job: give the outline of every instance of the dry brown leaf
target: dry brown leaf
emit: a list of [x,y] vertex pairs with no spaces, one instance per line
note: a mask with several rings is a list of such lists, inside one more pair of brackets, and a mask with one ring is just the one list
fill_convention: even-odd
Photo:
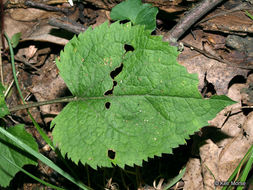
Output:
[[[219,141],[215,142],[210,139],[203,139],[205,143],[200,147],[200,159],[193,160],[195,161],[190,160],[187,165],[187,172],[183,179],[185,182],[185,189],[193,189],[192,186],[196,186],[195,175],[203,176],[203,181],[200,180],[200,184],[203,185],[203,189],[215,189],[214,182],[215,180],[222,181],[227,181],[227,180],[233,172],[250,147],[253,143],[253,111],[247,117],[241,112],[238,113],[238,108],[240,105],[239,103],[230,106],[225,109],[218,114],[216,118],[211,121],[210,120],[210,124],[217,127],[221,129],[221,133],[228,135]],[[229,117],[224,114],[229,110],[234,110]],[[215,188],[217,189],[221,189],[221,186]],[[199,165],[195,163],[199,163]]]
[[[217,95],[227,94],[230,81],[236,76],[240,75],[246,78],[248,73],[248,70],[237,67],[231,63],[231,66],[227,64],[222,63],[216,60],[212,59],[189,48],[185,47],[183,52],[180,54],[178,59],[179,63],[186,67],[189,73],[197,73],[199,80],[199,89],[200,91],[204,88],[205,84],[205,77],[208,82],[213,84],[216,91]],[[184,41],[199,49],[204,50],[203,43],[207,41],[206,37],[207,35],[203,33],[203,31],[198,30],[194,32],[196,39],[196,41],[191,34],[187,35],[183,40]],[[212,50],[211,47],[206,45],[205,48],[209,47],[206,52],[209,53],[213,51],[212,55],[216,55],[216,57],[219,57],[219,54],[215,54],[215,45]],[[225,41],[217,37],[217,43],[223,41],[225,44]],[[216,36],[213,35],[212,38],[213,43],[215,43]],[[221,46],[221,43],[218,44]]]
[[[209,139],[207,140],[206,140],[204,145],[200,147],[200,151],[201,165],[203,180],[203,185],[205,190],[213,190],[215,179],[216,177],[216,180],[219,173],[218,158],[220,150],[218,146],[212,142],[213,141]],[[215,177],[215,178],[213,177],[214,175]]]
[[[55,99],[60,97],[65,92],[67,88],[66,85],[61,77],[59,76],[57,67],[56,67],[55,63],[51,62],[55,59],[52,56],[51,61],[47,61],[43,66],[40,71],[40,75],[39,76],[35,75],[33,76],[32,81],[32,87],[29,88],[30,92],[36,97],[37,101],[43,101]],[[41,106],[40,109],[43,115],[44,114],[52,114],[54,115],[59,113],[62,109],[62,104],[57,104]],[[46,117],[45,120],[46,123],[52,120],[53,119],[52,115],[51,117]]]
[[39,20],[43,19],[48,18],[48,17],[53,15],[52,12],[42,10],[34,8],[29,8],[25,9],[21,8],[17,8],[13,9],[10,9],[10,17],[14,20],[18,21],[22,21],[26,22]]
[[208,82],[213,84],[218,95],[227,94],[230,81],[235,77],[239,75],[245,77],[243,78],[247,78],[248,70],[243,69],[236,67],[231,67],[227,65],[219,63],[213,65],[209,68],[207,72],[206,78]]
[[[244,12],[233,12],[222,16],[216,17],[208,21],[201,24],[200,25],[204,30],[211,31],[215,31],[227,33],[232,34],[238,34],[245,35],[248,33],[253,33],[253,29],[252,20],[246,16]],[[217,12],[213,12],[210,16],[217,14],[215,13]]]
[[203,179],[201,173],[201,167],[200,160],[196,158],[191,158],[188,162],[186,166],[186,170],[184,175],[183,178],[182,178],[185,184],[184,185],[184,190],[194,190],[198,189],[199,190],[203,190],[203,182],[202,184]]
[[222,181],[226,181],[228,178],[232,173],[248,150],[253,143],[253,128],[252,130],[253,122],[253,112],[251,112],[246,118],[244,124],[240,127],[240,131],[236,134],[232,140],[225,145],[221,152],[219,156],[219,177]]

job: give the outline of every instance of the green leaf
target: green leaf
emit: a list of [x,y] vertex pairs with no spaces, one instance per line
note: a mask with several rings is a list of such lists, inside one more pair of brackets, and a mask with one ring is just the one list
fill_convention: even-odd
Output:
[[12,46],[14,49],[18,44],[21,38],[21,32],[17,33],[16,33],[12,36],[11,40]]
[[[83,97],[83,101],[70,102],[52,122],[55,127],[53,131],[54,143],[58,145],[63,154],[67,154],[76,164],[80,159],[82,163],[87,163],[94,168],[98,166],[111,166],[111,162],[124,168],[124,165],[139,165],[149,157],[159,156],[163,153],[172,153],[172,149],[184,143],[189,136],[202,127],[208,124],[207,121],[211,119],[226,106],[234,102],[225,96],[203,99],[198,90],[198,79],[196,74],[189,74],[184,67],[177,63],[178,52],[175,47],[169,46],[167,42],[163,42],[161,36],[151,36],[144,26],[132,26],[128,23],[124,25],[117,23],[108,26],[107,22],[92,30],[90,27],[86,32],[74,38],[66,45],[57,63],[61,76],[74,96]],[[122,70],[113,80],[111,76],[123,64]],[[112,88],[113,94],[105,96]],[[124,48],[131,50],[127,52]]]
[[8,110],[5,100],[4,95],[3,91],[4,93],[5,89],[1,83],[0,84],[0,118],[4,117],[5,115],[9,114],[9,110]]
[[129,20],[135,25],[144,25],[147,30],[151,30],[151,31],[155,30],[156,26],[156,16],[158,12],[158,8],[154,7],[150,4],[142,4],[141,0],[127,0],[115,6],[112,10],[110,14],[111,19],[114,20],[118,20],[122,21],[125,20]]
[[[15,175],[16,173],[20,171],[19,169],[8,161],[6,159],[10,160],[11,161],[17,165],[17,166],[22,167],[27,164],[31,164],[36,165],[37,163],[32,159],[30,155],[26,153],[23,149],[20,148],[8,138],[2,134],[0,134],[0,184],[3,188],[4,187],[8,186],[11,180]],[[25,131],[24,126],[25,125],[18,125],[14,127],[12,127],[7,129],[8,132],[15,136],[18,136],[21,140],[27,144],[32,148],[37,151],[38,151],[37,144],[32,136]]]

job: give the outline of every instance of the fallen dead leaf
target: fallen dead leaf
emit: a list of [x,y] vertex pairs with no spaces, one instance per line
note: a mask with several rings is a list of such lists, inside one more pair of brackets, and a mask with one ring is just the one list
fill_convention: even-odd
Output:
[[[60,97],[64,95],[63,93],[65,92],[67,88],[66,85],[63,80],[59,75],[58,70],[54,62],[54,56],[52,56],[51,59],[47,60],[46,62],[40,70],[40,74],[39,76],[35,75],[33,76],[32,81],[32,85],[29,90],[32,94],[36,97],[37,101],[43,101],[55,99]],[[53,119],[54,115],[56,115],[62,110],[63,106],[62,104],[58,103],[59,104],[55,104],[42,106],[40,108],[41,113],[45,115],[46,113],[45,120],[45,124]]]
[[195,158],[191,158],[187,163],[186,168],[185,174],[184,174],[183,178],[182,178],[185,184],[184,185],[184,189],[187,190],[194,190],[198,189],[199,190],[203,190],[203,179],[201,173],[201,164],[199,159]]

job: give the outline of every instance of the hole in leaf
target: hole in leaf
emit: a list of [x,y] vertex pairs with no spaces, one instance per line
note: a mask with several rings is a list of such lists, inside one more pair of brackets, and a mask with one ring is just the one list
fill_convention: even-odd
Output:
[[[116,70],[113,70],[110,74],[111,78],[113,79],[121,72],[123,68],[123,64],[121,63],[122,64],[118,67],[114,69]],[[114,88],[117,84],[117,82],[113,80],[113,85],[112,89],[109,90],[104,93],[104,95],[112,95],[113,94],[113,90]]]
[[104,93],[105,97],[107,95],[111,95],[113,92],[113,88],[109,90]]
[[134,47],[130,45],[126,44],[125,43],[124,48],[126,51],[126,52],[130,51],[134,51]]
[[111,104],[110,102],[106,102],[105,105],[106,109],[109,109]]
[[113,79],[121,72],[123,68],[123,64],[121,63],[122,64],[110,73],[111,78]]
[[108,151],[108,157],[111,159],[115,159],[116,153],[116,152],[110,149]]
[[121,23],[119,24],[124,24],[130,21],[126,20],[123,20],[119,22]]

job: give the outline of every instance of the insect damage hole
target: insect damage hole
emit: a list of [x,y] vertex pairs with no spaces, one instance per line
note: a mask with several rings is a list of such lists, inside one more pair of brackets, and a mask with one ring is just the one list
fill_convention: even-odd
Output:
[[115,160],[116,152],[110,149],[109,149],[107,153],[108,157],[113,160],[114,158]]
[[130,45],[126,44],[125,43],[124,48],[126,51],[126,52],[130,51],[134,51],[134,47]]
[[109,90],[104,93],[105,97],[107,95],[111,95],[113,92],[113,88]]
[[105,104],[105,108],[108,109],[110,108],[111,103],[110,102],[106,102]]
[[122,64],[110,73],[111,78],[113,79],[122,71],[123,67],[123,63],[120,63]]
[[[114,69],[116,70],[111,71],[110,75],[113,80],[122,70],[123,68],[123,63],[120,63],[122,64],[118,67]],[[105,97],[107,95],[112,95],[113,94],[113,90],[114,88],[117,84],[117,83],[114,79],[113,81],[113,85],[112,89],[109,90],[104,93]]]

